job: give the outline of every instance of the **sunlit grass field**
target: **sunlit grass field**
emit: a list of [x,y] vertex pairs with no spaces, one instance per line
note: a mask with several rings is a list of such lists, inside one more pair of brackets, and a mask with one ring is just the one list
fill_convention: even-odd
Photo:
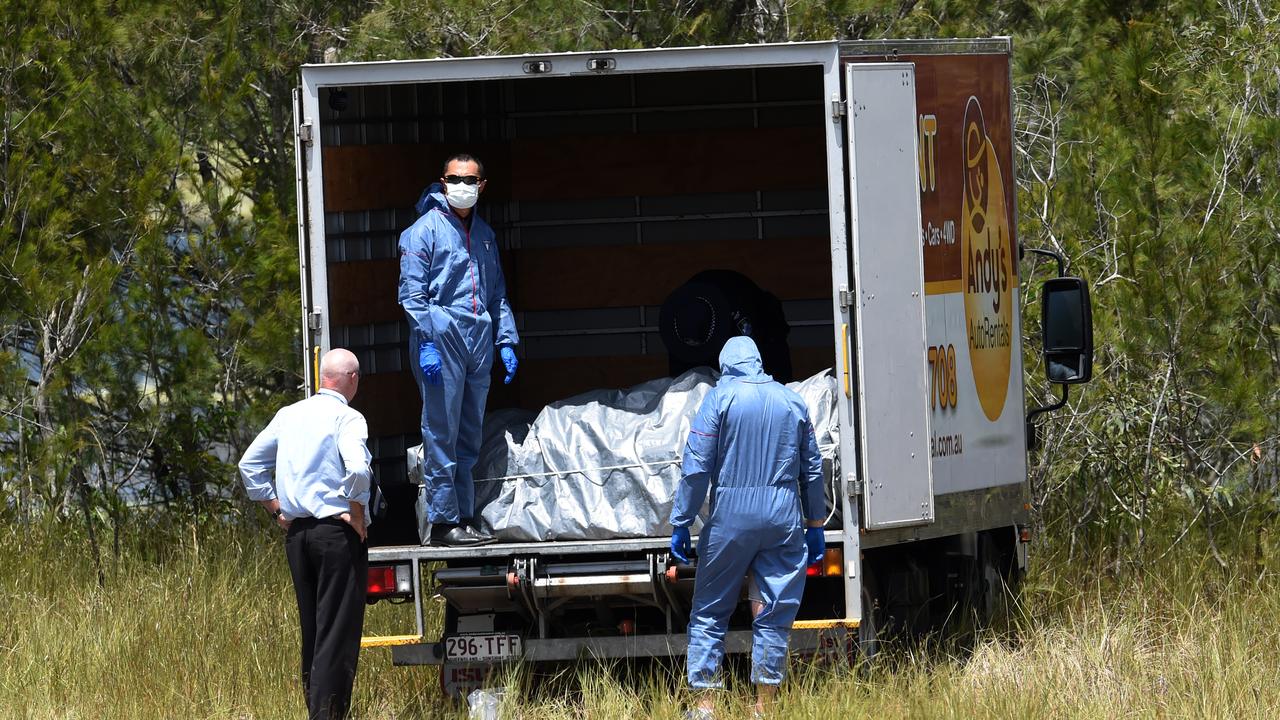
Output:
[[[1080,568],[1043,564],[1034,570],[1010,627],[983,638],[972,652],[949,651],[938,646],[891,647],[871,669],[853,670],[795,665],[771,716],[789,718],[1274,718],[1280,706],[1280,578],[1267,572],[1256,578],[1253,561],[1224,572],[1188,546],[1166,557],[1154,570],[1107,580]],[[149,542],[123,539],[118,560],[106,546],[100,576],[85,541],[58,527],[22,528],[9,524],[0,534],[7,561],[0,565],[0,718],[296,718],[306,716],[297,681],[298,633],[291,587],[279,535],[263,530],[155,529]],[[549,691],[546,678],[517,674],[504,705],[506,718],[679,718],[689,701],[678,670],[654,668],[624,678],[620,668],[586,664],[566,670]],[[367,650],[361,656],[354,713],[357,718],[466,718],[466,707],[442,700],[435,668],[392,668],[389,650]],[[400,633],[412,628],[407,607],[373,607],[367,621],[369,633]],[[749,687],[736,686],[721,696],[721,718],[748,718]]]

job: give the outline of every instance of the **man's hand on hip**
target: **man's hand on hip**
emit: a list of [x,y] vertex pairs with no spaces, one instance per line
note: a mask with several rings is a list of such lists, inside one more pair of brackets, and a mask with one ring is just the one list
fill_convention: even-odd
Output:
[[350,504],[351,512],[342,513],[339,518],[351,525],[356,531],[362,542],[367,541],[367,535],[363,505],[353,502]]
[[284,515],[278,499],[274,498],[267,499],[258,501],[267,512],[268,512],[279,527],[287,531],[292,521]]

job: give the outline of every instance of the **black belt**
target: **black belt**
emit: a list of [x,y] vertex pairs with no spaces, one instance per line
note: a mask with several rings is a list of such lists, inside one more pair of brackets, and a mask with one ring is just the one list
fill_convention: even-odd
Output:
[[349,526],[349,524],[338,516],[332,516],[321,518],[317,518],[308,516],[293,519],[290,524],[290,528],[297,527],[304,529],[324,524],[331,524],[341,526]]

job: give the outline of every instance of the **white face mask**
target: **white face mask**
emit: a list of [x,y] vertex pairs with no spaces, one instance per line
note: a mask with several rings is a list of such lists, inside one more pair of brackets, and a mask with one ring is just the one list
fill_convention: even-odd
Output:
[[452,207],[460,209],[467,209],[472,207],[477,203],[479,192],[479,184],[472,185],[468,185],[464,183],[451,183],[444,185],[447,189],[446,196],[447,201]]

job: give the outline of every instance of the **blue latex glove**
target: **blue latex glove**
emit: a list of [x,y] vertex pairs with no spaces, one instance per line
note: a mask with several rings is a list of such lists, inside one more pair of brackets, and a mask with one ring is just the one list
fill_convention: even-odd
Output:
[[688,527],[675,527],[672,534],[670,547],[672,555],[680,562],[687,564],[691,541]]
[[434,343],[430,341],[426,341],[421,344],[419,351],[419,363],[428,384],[437,386],[442,383],[442,362],[441,357]]
[[513,348],[507,344],[500,347],[500,354],[507,373],[503,384],[510,384],[516,373],[518,366],[518,360]]
[[807,558],[809,566],[821,562],[825,553],[825,546],[824,529],[821,527],[807,527],[805,533],[805,540],[807,547],[808,554]]

